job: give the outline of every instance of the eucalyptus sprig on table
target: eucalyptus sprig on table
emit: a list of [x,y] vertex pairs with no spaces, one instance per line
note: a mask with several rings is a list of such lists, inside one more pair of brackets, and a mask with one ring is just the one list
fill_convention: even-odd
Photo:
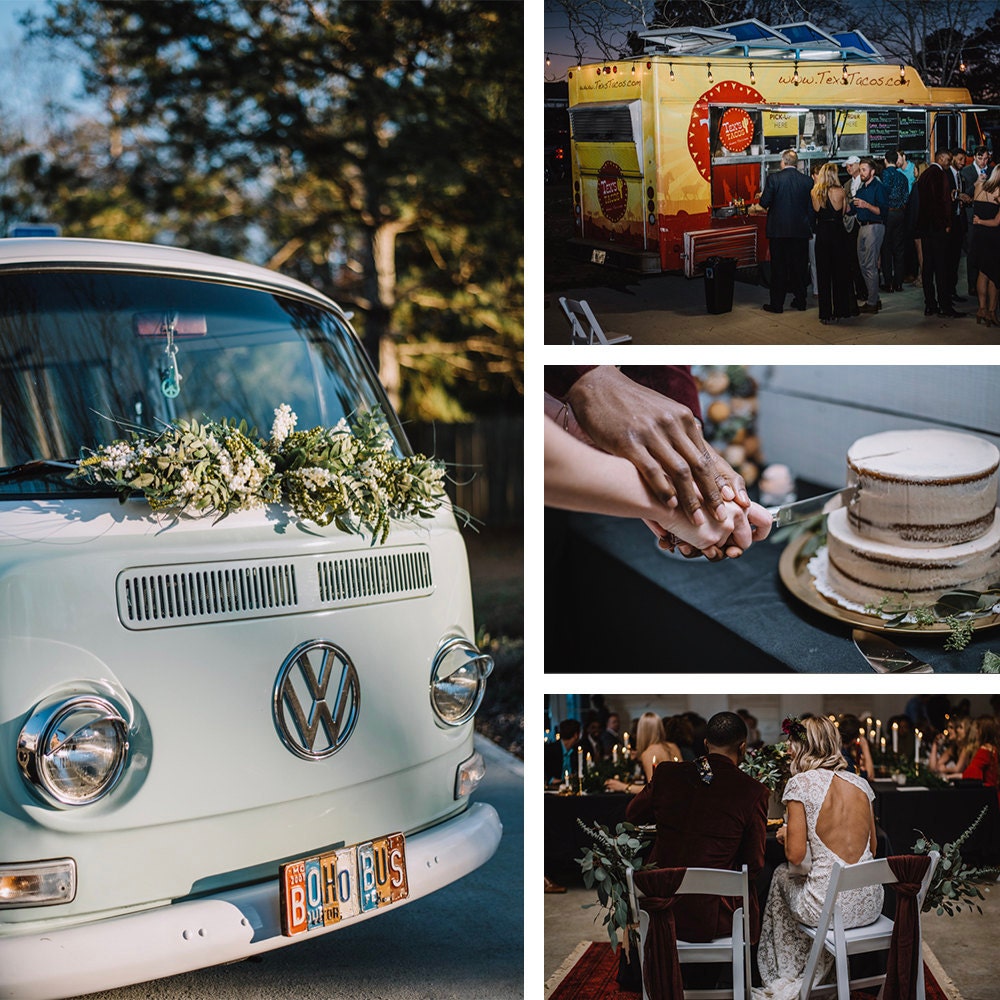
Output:
[[879,616],[890,615],[882,620],[885,628],[916,629],[937,625],[948,625],[950,632],[944,644],[944,649],[963,650],[972,639],[975,621],[993,615],[992,609],[1000,599],[1000,588],[994,587],[983,591],[967,589],[957,589],[946,591],[931,605],[920,605],[909,602],[909,596],[905,591],[899,601],[889,596],[865,606],[866,613]]
[[980,670],[983,673],[1000,673],[1000,656],[988,649],[984,654],[983,661]]
[[923,913],[934,909],[939,916],[946,913],[950,916],[960,912],[963,905],[969,910],[975,909],[982,915],[982,908],[976,900],[985,900],[984,891],[988,892],[989,888],[976,883],[985,880],[994,881],[1000,871],[1000,867],[977,868],[966,865],[961,855],[961,848],[985,817],[989,807],[984,806],[977,818],[954,842],[947,843],[942,847],[918,830],[920,837],[911,849],[916,854],[925,854],[937,850],[940,854],[940,859],[931,880],[922,908]]

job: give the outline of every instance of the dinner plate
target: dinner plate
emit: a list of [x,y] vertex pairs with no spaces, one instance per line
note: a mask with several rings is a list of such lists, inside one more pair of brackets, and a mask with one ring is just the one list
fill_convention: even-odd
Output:
[[[940,622],[920,627],[889,627],[885,619],[842,607],[816,590],[813,576],[808,569],[808,563],[813,554],[803,554],[803,549],[817,535],[815,530],[800,535],[786,545],[779,562],[779,575],[786,588],[800,601],[818,612],[842,622],[872,630],[897,634],[909,632],[919,634],[946,633],[952,631],[946,623]],[[972,620],[972,626],[975,631],[1000,625],[1000,612]]]

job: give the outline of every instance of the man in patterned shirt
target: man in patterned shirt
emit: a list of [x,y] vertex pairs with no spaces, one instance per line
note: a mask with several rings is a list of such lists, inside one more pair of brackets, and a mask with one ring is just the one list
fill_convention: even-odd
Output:
[[882,290],[888,292],[902,291],[904,267],[904,225],[905,207],[909,192],[909,187],[905,175],[896,165],[896,150],[885,153],[884,166],[880,179],[885,190],[888,204],[888,210],[885,217],[885,232],[881,249]]

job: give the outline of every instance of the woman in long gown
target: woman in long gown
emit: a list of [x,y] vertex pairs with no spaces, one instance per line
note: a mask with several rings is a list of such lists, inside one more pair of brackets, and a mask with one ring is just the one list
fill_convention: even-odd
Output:
[[827,163],[821,168],[811,193],[812,202],[817,221],[815,241],[816,273],[818,285],[817,291],[820,322],[826,324],[860,313],[853,295],[849,255],[851,250],[843,225],[843,217],[846,200],[844,189],[840,182],[836,163]]
[[980,271],[977,284],[978,305],[977,324],[1000,325],[997,314],[998,298],[998,287],[1000,283],[1000,164],[992,170],[989,178],[977,185],[973,205],[973,229],[971,238],[980,263]]
[[[754,1000],[796,1000],[813,941],[799,927],[799,923],[817,927],[834,863],[854,864],[872,859],[876,840],[872,803],[874,796],[866,781],[847,769],[837,728],[825,716],[790,723],[791,775],[782,797],[787,806],[786,824],[777,831],[789,861],[775,870],[763,916],[758,962],[764,989],[753,989]],[[874,923],[881,911],[884,891],[880,885],[846,892],[839,897],[847,928]],[[815,983],[821,983],[834,962],[825,954],[818,965]]]

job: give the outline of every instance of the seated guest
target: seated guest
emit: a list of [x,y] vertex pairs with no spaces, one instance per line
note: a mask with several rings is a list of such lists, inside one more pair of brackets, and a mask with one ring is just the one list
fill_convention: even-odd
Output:
[[545,744],[544,763],[546,784],[561,784],[565,774],[576,775],[578,766],[577,757],[577,748],[580,743],[580,723],[570,718],[560,722],[556,742]]
[[857,717],[850,715],[843,715],[839,721],[839,730],[843,754],[850,770],[854,773],[870,779],[874,777],[874,765],[868,740],[860,721]]
[[[817,927],[835,860],[851,865],[874,858],[876,835],[872,804],[874,794],[866,781],[848,770],[841,749],[841,738],[834,724],[823,716],[802,721],[790,720],[790,773],[782,799],[787,805],[787,824],[776,833],[789,861],[774,871],[764,913],[758,964],[764,989],[753,991],[754,1000],[791,1000],[798,997],[813,940],[799,927],[799,923]],[[881,913],[883,890],[881,884],[845,892],[838,900],[846,929],[873,923]],[[820,982],[832,967],[833,957],[823,952],[814,982]]]
[[594,763],[606,757],[602,736],[602,731],[600,721],[596,713],[588,713],[584,725],[583,751],[586,758],[588,754]]
[[[656,838],[647,860],[657,867],[704,867],[735,870],[747,864],[751,883],[763,867],[769,790],[737,767],[745,754],[747,731],[744,721],[734,713],[721,711],[708,720],[706,735],[707,754],[692,762],[668,762],[658,764],[649,783],[627,806],[626,817],[632,824],[656,823]],[[731,934],[734,901],[716,896],[683,895],[672,905],[679,940],[704,941]],[[760,933],[760,919],[756,893],[750,892],[750,917],[752,942],[756,943]]]
[[928,766],[935,773],[943,777],[961,775],[970,762],[975,747],[969,747],[970,721],[967,717],[959,717],[951,720],[949,728],[935,737],[929,753]]
[[[646,782],[650,781],[654,770],[658,763],[666,761],[681,761],[681,751],[676,745],[667,741],[660,718],[654,712],[646,712],[639,720],[636,733],[636,743],[633,756],[641,765]],[[605,790],[610,791],[638,791],[637,785],[622,782],[612,777],[605,782]]]
[[693,749],[694,733],[690,720],[684,716],[677,715],[663,719],[665,738],[680,748],[682,760],[689,761],[694,760],[697,755]]
[[622,747],[622,738],[620,730],[620,717],[618,713],[612,712],[607,717],[605,728],[602,734],[602,742],[607,756],[611,756],[614,747]]
[[963,778],[981,780],[986,787],[996,788],[1000,799],[1000,760],[998,760],[998,745],[1000,745],[1000,728],[994,716],[985,715],[976,719],[972,724],[973,738],[978,742],[978,746],[968,766],[962,773]]

